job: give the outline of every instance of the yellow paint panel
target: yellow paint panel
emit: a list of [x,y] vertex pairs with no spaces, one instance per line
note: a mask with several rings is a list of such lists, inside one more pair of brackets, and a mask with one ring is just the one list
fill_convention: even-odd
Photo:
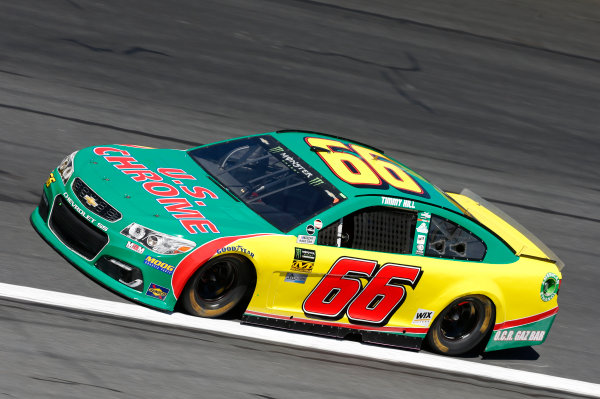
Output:
[[472,199],[460,194],[450,193],[446,193],[457,202],[476,218],[480,222],[489,228],[501,237],[516,251],[516,255],[527,255],[541,258],[550,259],[542,250],[535,245],[532,241],[503,219],[488,209]]
[[[554,264],[524,257],[510,264],[488,264],[481,262],[422,257],[296,243],[296,237],[283,235],[248,238],[235,242],[255,254],[253,261],[257,271],[257,283],[255,292],[248,309],[252,311],[281,316],[308,319],[302,308],[303,302],[340,257],[377,261],[378,266],[371,278],[376,278],[378,271],[385,263],[421,267],[422,275],[415,287],[405,286],[407,296],[387,323],[386,327],[421,327],[412,323],[418,309],[433,311],[435,317],[455,299],[474,294],[485,295],[492,300],[496,308],[496,323],[528,317],[545,312],[557,306],[557,296],[546,302],[540,298],[540,290],[545,275],[550,272],[562,276]],[[312,271],[304,273],[307,277],[304,283],[285,281],[287,273],[299,273],[293,269],[295,247],[314,250],[316,255]],[[351,323],[344,313],[336,322],[341,323]],[[363,291],[369,280],[360,278]],[[472,209],[474,204],[468,204]]]

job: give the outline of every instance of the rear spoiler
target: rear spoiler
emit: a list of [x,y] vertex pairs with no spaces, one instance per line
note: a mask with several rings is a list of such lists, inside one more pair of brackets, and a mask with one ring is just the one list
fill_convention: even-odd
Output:
[[[559,270],[562,270],[565,265],[556,254],[532,233],[504,212],[498,208],[468,189],[463,189],[459,195],[450,193],[448,195],[466,209],[469,214],[485,225],[493,220],[495,223],[505,224],[502,229],[505,234],[499,233],[502,238],[506,240],[508,244],[512,246],[517,256],[527,257],[555,263]],[[485,210],[489,211],[492,215],[486,214]],[[485,208],[484,210],[478,207]]]

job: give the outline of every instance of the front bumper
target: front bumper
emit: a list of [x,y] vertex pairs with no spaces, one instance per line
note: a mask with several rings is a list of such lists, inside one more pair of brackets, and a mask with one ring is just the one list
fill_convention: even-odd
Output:
[[[126,247],[129,240],[120,234],[124,222],[112,224],[88,212],[81,213],[81,215],[69,216],[77,207],[84,209],[75,196],[58,181],[43,189],[41,204],[31,214],[30,220],[33,227],[47,243],[72,264],[103,286],[125,297],[151,307],[166,311],[172,311],[176,303],[171,284],[171,276],[144,263],[148,255],[176,265],[179,260],[177,256],[162,257],[146,249],[140,254]],[[52,223],[54,211],[58,213],[58,203],[62,208],[59,217],[64,218],[74,218],[69,226],[60,232],[57,225]],[[96,241],[88,246],[84,243],[91,239]],[[162,294],[157,288],[162,288]]]

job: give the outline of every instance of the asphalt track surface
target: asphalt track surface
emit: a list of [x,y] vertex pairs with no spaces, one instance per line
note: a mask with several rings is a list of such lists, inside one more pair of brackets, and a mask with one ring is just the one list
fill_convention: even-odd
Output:
[[[600,4],[596,1],[452,1],[441,5],[427,1],[326,2],[294,0],[222,1],[36,1],[0,2],[0,282],[124,302],[74,269],[40,239],[27,222],[48,173],[69,152],[88,145],[126,143],[168,148],[185,148],[197,143],[284,128],[300,128],[337,134],[373,144],[417,170],[448,191],[467,187],[493,202],[543,239],[566,263],[559,300],[561,309],[545,345],[486,354],[465,360],[600,383],[600,301],[598,255],[600,225]],[[11,398],[195,397],[284,398],[444,397],[451,398],[560,397],[564,395],[494,382],[293,348],[0,300],[0,396]]]

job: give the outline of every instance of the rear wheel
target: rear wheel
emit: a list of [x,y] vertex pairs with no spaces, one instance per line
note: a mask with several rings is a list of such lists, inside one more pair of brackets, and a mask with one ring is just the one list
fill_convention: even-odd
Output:
[[233,255],[225,255],[211,260],[201,267],[190,279],[184,289],[182,297],[184,307],[190,314],[203,317],[214,318],[235,313],[241,306],[245,304],[254,289],[255,277],[253,268],[245,258]]
[[495,319],[495,310],[493,304],[489,298],[479,295],[474,295],[461,298],[454,301],[439,314],[429,331],[427,338],[430,347],[436,352],[448,355],[458,355],[471,351],[480,344],[493,326]]

